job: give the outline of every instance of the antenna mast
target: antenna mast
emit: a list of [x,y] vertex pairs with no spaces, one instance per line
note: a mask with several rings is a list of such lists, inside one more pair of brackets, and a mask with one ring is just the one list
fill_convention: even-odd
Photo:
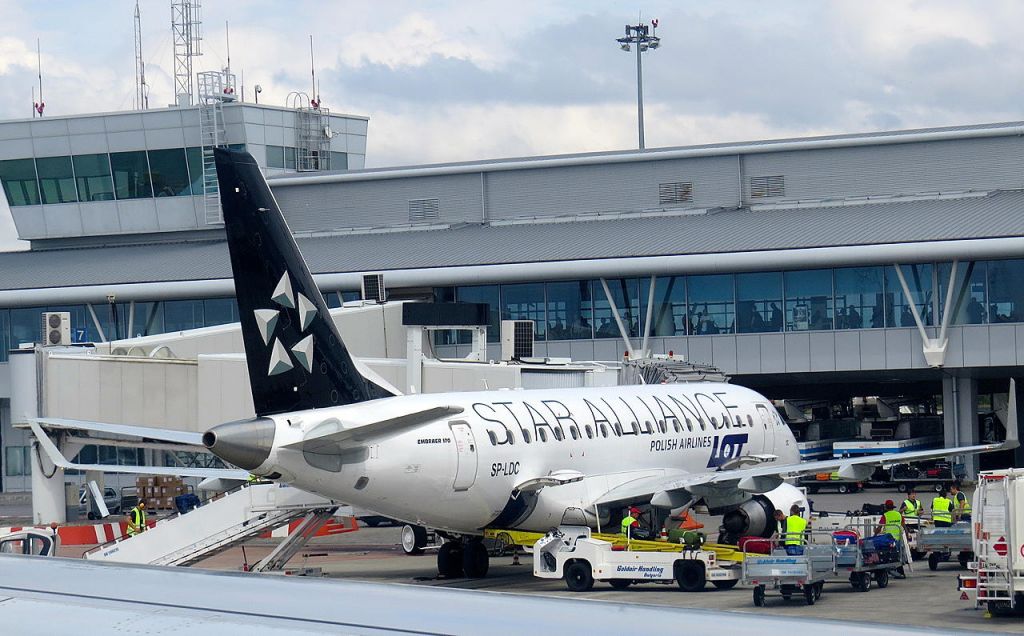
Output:
[[34,117],[37,112],[40,118],[41,116],[42,118],[45,105],[43,98],[41,67],[41,50],[39,37],[37,39],[37,66],[39,90],[39,102],[36,104],[33,97]]
[[171,0],[174,61],[175,99],[177,106],[189,106],[193,104],[194,88],[192,65],[192,58],[201,55],[201,23],[200,0]]
[[145,78],[145,67],[142,52],[141,20],[138,0],[136,0],[134,15],[135,47],[136,89],[135,108],[138,110],[148,109],[148,88]]

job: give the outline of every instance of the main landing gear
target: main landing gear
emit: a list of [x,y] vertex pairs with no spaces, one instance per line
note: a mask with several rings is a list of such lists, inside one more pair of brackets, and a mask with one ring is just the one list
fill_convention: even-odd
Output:
[[480,537],[461,540],[449,540],[439,548],[437,563],[439,576],[446,578],[457,578],[463,576],[470,578],[484,578],[489,570],[489,554]]

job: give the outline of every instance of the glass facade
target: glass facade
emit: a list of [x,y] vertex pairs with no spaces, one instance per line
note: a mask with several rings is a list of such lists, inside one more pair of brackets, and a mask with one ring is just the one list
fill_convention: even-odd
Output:
[[884,276],[881,267],[858,267],[856,268],[839,268],[834,270],[835,308],[835,328],[841,329],[881,328],[885,326],[884,311]]
[[152,184],[145,151],[110,153],[110,163],[114,181],[116,199],[121,200],[143,198],[149,198],[153,196]]
[[37,205],[40,201],[40,197],[33,159],[0,160],[0,177],[9,206]]
[[73,167],[78,188],[79,200],[84,202],[91,201],[112,200],[114,196],[113,182],[111,176],[109,158],[107,154],[73,155]]
[[158,197],[179,196],[188,196],[192,194],[185,149],[167,149],[165,150],[152,150],[148,152],[149,164],[154,194]]
[[736,328],[739,333],[781,332],[783,325],[782,272],[760,272],[736,275],[736,293],[737,301]]
[[36,159],[36,169],[38,174],[42,203],[47,204],[77,202],[78,199],[71,159],[69,156],[40,158]]
[[695,335],[709,335],[734,332],[735,306],[733,275],[723,274],[721,275],[700,275],[687,277],[687,284],[689,299],[689,314],[690,326],[689,333]]
[[786,293],[786,331],[828,330],[833,328],[833,285],[831,268],[819,270],[789,271],[784,273],[784,285]]
[[[812,331],[915,326],[912,317],[906,325],[902,320],[909,311],[892,267],[879,266],[775,272],[658,277],[655,284],[651,334],[659,337],[788,331]],[[621,337],[599,279],[435,288],[435,301],[484,303],[489,306],[488,342],[500,340],[500,319],[529,319],[537,325],[536,339],[554,341]],[[1024,322],[1024,259],[959,264],[957,279],[969,281],[965,289],[955,288],[953,325]],[[238,308],[233,298],[138,302],[131,320],[127,303],[93,305],[97,322],[108,339],[164,333],[238,321]],[[6,361],[9,349],[39,340],[41,311],[69,311],[72,315],[73,342],[89,342],[101,340],[92,316],[85,305],[0,309],[0,361]],[[922,316],[937,325],[939,321],[930,308],[937,297],[941,315],[951,265],[943,263],[904,267],[904,274]],[[645,321],[650,277],[607,280],[610,293],[632,337],[639,337]],[[324,294],[331,308],[359,297],[358,292],[328,292]],[[454,332],[437,332],[434,344],[455,344]],[[470,343],[469,332],[459,332],[458,345]]]
[[200,195],[204,194],[205,190],[203,182],[202,157],[202,150],[198,147],[190,147],[185,150],[186,154],[186,161],[191,183],[191,190],[194,195]]

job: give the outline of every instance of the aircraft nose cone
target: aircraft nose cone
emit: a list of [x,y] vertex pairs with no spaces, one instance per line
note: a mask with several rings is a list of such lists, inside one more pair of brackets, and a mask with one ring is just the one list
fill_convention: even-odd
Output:
[[271,418],[257,418],[256,419],[226,423],[216,426],[204,433],[202,440],[204,445],[212,452],[225,461],[245,470],[254,470],[266,461],[273,447],[276,425]]

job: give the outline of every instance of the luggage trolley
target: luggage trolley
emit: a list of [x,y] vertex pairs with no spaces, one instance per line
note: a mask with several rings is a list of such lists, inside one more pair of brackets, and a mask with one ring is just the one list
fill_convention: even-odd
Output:
[[855,526],[848,526],[846,530],[832,532],[832,539],[837,551],[837,570],[845,570],[850,572],[849,581],[854,589],[861,592],[870,591],[872,579],[880,589],[888,586],[891,572],[908,564],[907,553],[903,543],[895,541],[889,534],[863,538]]
[[933,571],[937,570],[939,563],[950,561],[953,552],[958,552],[958,560],[961,568],[966,569],[974,557],[971,526],[970,522],[963,521],[955,523],[949,527],[931,527],[920,530],[917,539],[917,551],[929,552],[928,561],[929,569]]
[[[802,594],[806,603],[811,606],[820,598],[825,581],[837,575],[837,548],[830,536],[827,543],[802,542],[803,555],[788,555],[780,539],[772,539],[761,542],[749,542],[743,545],[741,584],[753,586],[753,604],[759,607],[765,606],[766,589],[777,590],[782,598],[788,601],[796,594]],[[767,544],[768,554],[755,552],[759,544]]]

